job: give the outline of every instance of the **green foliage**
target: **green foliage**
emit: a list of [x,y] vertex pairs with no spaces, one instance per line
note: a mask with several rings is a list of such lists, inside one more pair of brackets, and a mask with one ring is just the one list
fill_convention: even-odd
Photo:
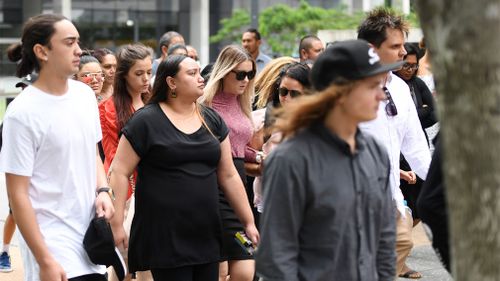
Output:
[[237,42],[241,39],[241,35],[246,28],[245,27],[249,26],[251,22],[250,14],[246,10],[236,9],[233,13],[231,18],[222,19],[221,24],[222,28],[214,35],[210,37],[210,43],[215,43],[220,42],[224,40],[228,40],[232,42]]
[[318,30],[329,29],[355,29],[364,16],[361,12],[350,15],[339,9],[325,9],[311,6],[303,0],[298,8],[291,8],[282,4],[275,5],[264,10],[259,17],[259,29],[274,53],[290,55],[298,48],[298,40],[302,37],[309,34],[317,34]]
[[[336,9],[326,9],[311,6],[307,1],[301,0],[299,7],[293,8],[284,4],[278,4],[267,8],[262,11],[259,16],[259,30],[262,35],[274,54],[285,55],[293,55],[297,50],[300,38],[309,34],[317,34],[318,30],[338,29],[336,30],[356,29],[365,16],[364,12],[359,12],[351,14],[347,13],[343,7]],[[241,10],[236,10],[230,18],[221,20],[222,27],[218,33],[210,38],[211,43],[220,42],[224,40],[228,40],[234,43],[239,42],[242,34],[245,29],[249,27],[251,21],[249,11]],[[415,13],[411,13],[407,18],[411,23],[412,28],[418,26],[418,19]]]
[[409,15],[405,16],[405,19],[410,23],[410,27],[413,28],[420,28],[420,23],[419,18],[416,12],[415,11],[411,11],[411,13]]

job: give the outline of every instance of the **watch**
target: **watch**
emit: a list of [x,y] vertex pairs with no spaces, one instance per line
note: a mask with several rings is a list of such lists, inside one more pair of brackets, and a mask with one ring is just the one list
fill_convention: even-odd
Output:
[[96,192],[96,196],[100,194],[98,193],[105,192],[106,192],[114,202],[115,198],[115,195],[113,189],[110,187],[101,187],[99,188],[98,188]]
[[261,164],[264,158],[264,152],[260,151],[258,153],[257,151],[256,157],[255,159],[256,163]]

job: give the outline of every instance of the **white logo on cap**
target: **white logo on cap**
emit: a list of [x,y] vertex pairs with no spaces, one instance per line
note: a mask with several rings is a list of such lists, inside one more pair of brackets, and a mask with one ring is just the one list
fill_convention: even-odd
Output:
[[377,62],[381,60],[380,59],[379,57],[373,48],[371,48],[368,50],[368,54],[370,58],[369,61],[370,64],[372,65]]

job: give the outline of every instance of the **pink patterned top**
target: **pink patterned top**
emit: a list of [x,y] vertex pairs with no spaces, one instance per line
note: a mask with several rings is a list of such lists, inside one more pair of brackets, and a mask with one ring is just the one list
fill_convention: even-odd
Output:
[[245,158],[246,161],[255,162],[255,151],[247,150],[247,145],[251,139],[253,132],[253,125],[251,121],[244,113],[240,106],[237,95],[223,92],[221,91],[215,95],[212,101],[212,108],[222,117],[230,131],[229,136],[233,158]]

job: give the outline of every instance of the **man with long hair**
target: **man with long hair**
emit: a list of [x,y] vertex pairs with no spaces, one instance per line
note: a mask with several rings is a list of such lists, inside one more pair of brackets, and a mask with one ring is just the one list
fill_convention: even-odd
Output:
[[6,173],[6,182],[13,215],[29,251],[24,252],[25,281],[64,281],[68,280],[89,281],[105,281],[105,267],[93,264],[84,249],[83,240],[86,230],[95,215],[109,219],[113,216],[112,189],[108,187],[101,159],[97,151],[97,144],[101,138],[97,105],[93,91],[86,85],[68,78],[77,73],[80,60],[79,34],[72,22],[59,15],[45,14],[28,19],[23,29],[22,42],[9,52],[9,58],[18,62],[17,76],[22,77],[36,70],[39,74],[38,80],[26,89],[9,105],[4,120],[2,149],[0,155],[0,171]]
[[335,44],[320,55],[313,67],[311,77],[316,94],[298,98],[281,112],[276,122],[276,130],[282,133],[286,139],[265,159],[263,181],[263,212],[261,218],[261,242],[256,256],[258,274],[265,280],[308,281],[357,280],[370,281],[393,281],[395,276],[395,215],[389,183],[390,165],[385,148],[372,137],[361,132],[357,124],[376,118],[379,104],[384,97],[382,83],[387,71],[400,67],[402,63],[382,65],[378,56],[365,40],[351,40]]

